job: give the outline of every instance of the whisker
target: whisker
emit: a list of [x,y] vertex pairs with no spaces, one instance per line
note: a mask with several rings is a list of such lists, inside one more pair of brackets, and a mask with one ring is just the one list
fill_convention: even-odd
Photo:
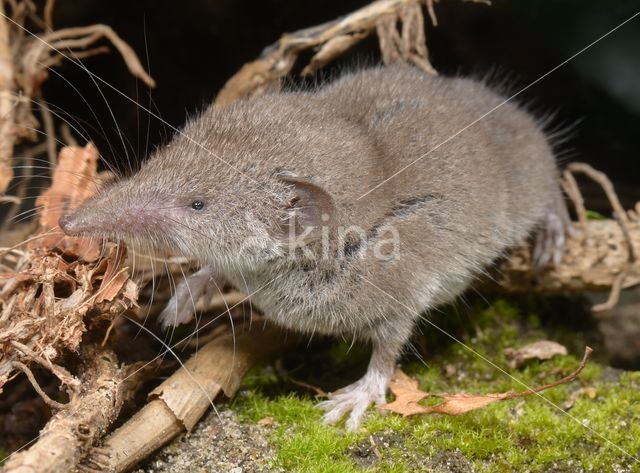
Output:
[[[106,133],[98,116],[91,105],[84,95],[80,92],[78,88],[65,77],[54,68],[52,67],[47,67],[48,71],[56,75],[68,84],[78,95],[83,101],[86,105],[89,110],[92,114],[101,130],[101,134],[105,139],[106,142],[109,147],[112,156],[121,157],[115,151],[111,143],[111,141],[106,139]],[[112,168],[109,162],[105,160],[104,161],[111,172],[118,176],[122,175],[116,169]],[[69,123],[70,126],[79,134],[84,137],[74,126]],[[92,140],[87,139],[88,142]]]
[[[146,23],[146,19],[147,18],[143,17],[143,33],[145,53],[146,66],[149,73],[151,76],[151,69],[147,37]],[[143,156],[147,156],[149,152],[150,129],[151,127],[151,115],[148,115],[146,120],[147,126],[145,144],[144,152]],[[148,99],[148,104],[147,108],[150,108],[152,103],[151,90],[147,88],[146,90]],[[137,106],[136,110],[140,110]]]
[[[185,285],[189,294],[189,296],[191,304],[193,311],[194,317],[196,317],[196,328],[197,330],[198,323],[196,311],[196,301],[195,301],[190,287],[188,283],[188,279],[184,272],[184,271],[181,265],[180,267],[180,271],[182,275],[184,282]],[[179,311],[179,307],[176,306],[176,320],[177,318],[177,312]],[[196,346],[196,352],[197,350],[197,344]]]
[[[130,170],[133,174],[133,169],[131,165],[131,162],[127,147],[125,143],[123,135],[112,108],[102,90],[95,79],[95,74],[88,74],[90,79],[96,88],[100,96],[104,101],[110,116],[115,126],[116,131],[122,145],[126,160],[130,167]],[[71,49],[67,49],[69,55],[74,57],[71,61],[79,65],[84,71],[89,71],[82,61]]]
[[[70,50],[70,54],[77,57],[64,54],[61,50],[57,48],[15,21],[6,15],[3,15],[5,19],[13,24],[21,30],[33,37],[37,41],[39,41],[61,56],[87,73],[98,90],[103,99],[106,101],[104,94],[97,84],[98,81],[138,107],[146,110],[150,115],[164,123],[174,131],[204,151],[229,168],[244,176],[260,189],[271,195],[284,204],[286,200],[281,196],[273,192],[250,176],[236,168],[233,164],[225,160],[198,141],[189,136],[183,131],[164,120],[157,114],[146,108],[123,92],[119,89],[89,70],[79,58]],[[117,123],[112,110],[108,103],[106,104],[117,128]],[[119,137],[123,143],[123,147],[126,154],[126,148],[118,127]],[[45,63],[41,65],[49,68]],[[128,153],[126,155],[128,160]]]
[[[229,314],[231,310],[241,305],[252,296],[268,287],[274,282],[283,276],[281,273],[267,282],[238,302],[230,307],[228,311],[223,312],[197,329],[198,330],[202,330],[208,326],[215,323],[219,319],[224,316]],[[124,381],[149,365],[165,354],[163,353],[158,355],[153,359],[142,365],[131,373],[125,378],[122,380]],[[188,341],[193,334],[192,332],[176,342],[170,348],[174,348],[180,344]]]

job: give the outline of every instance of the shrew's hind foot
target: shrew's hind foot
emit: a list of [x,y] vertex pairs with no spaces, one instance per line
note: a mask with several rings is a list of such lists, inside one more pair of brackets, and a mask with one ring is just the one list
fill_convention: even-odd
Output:
[[327,424],[335,424],[345,415],[349,412],[349,417],[345,425],[349,431],[356,431],[359,427],[363,416],[367,408],[373,403],[380,406],[386,402],[385,396],[387,387],[387,383],[380,379],[375,379],[367,374],[364,377],[352,384],[333,393],[331,393],[329,399],[318,404],[319,408],[325,411],[323,418],[323,422]]
[[568,212],[562,195],[559,192],[553,203],[549,208],[535,234],[532,259],[536,268],[542,268],[551,262],[557,266],[561,262],[566,241],[566,237],[574,234],[574,232]]
[[329,399],[318,404],[319,408],[325,411],[323,421],[328,424],[336,424],[344,415],[349,414],[346,424],[348,431],[356,431],[359,427],[363,416],[368,407],[372,404],[380,405],[386,403],[386,392],[394,370],[396,360],[404,340],[400,343],[384,343],[390,340],[374,342],[372,354],[367,371],[364,376],[354,383],[329,395]]

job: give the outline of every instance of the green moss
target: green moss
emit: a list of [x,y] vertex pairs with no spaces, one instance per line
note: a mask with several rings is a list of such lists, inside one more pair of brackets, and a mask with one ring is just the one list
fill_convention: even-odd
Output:
[[586,214],[587,219],[592,220],[604,220],[608,218],[596,211],[590,210],[586,210],[585,214]]
[[[640,471],[640,465],[623,452],[640,457],[640,373],[616,371],[591,361],[577,380],[536,395],[492,404],[482,409],[457,417],[437,415],[403,418],[394,414],[384,415],[374,410],[370,412],[360,432],[353,434],[345,432],[343,428],[326,426],[320,422],[320,412],[314,408],[315,400],[304,394],[291,394],[291,386],[281,383],[280,394],[272,395],[277,377],[266,367],[250,377],[246,388],[233,405],[246,422],[255,422],[265,417],[272,417],[275,422],[271,432],[271,440],[277,451],[276,464],[288,471],[313,472],[382,472],[447,471],[438,462],[462,462],[470,469],[481,472],[558,471]],[[533,362],[518,370],[510,368],[502,350],[508,346],[518,346],[550,336],[542,331],[541,319],[536,315],[520,315],[513,306],[504,301],[497,301],[488,309],[478,311],[473,321],[476,327],[465,334],[464,341],[474,352],[460,345],[437,340],[443,348],[423,362],[411,360],[404,363],[405,371],[418,380],[422,389],[434,392],[469,392],[478,393],[519,391],[553,381],[571,372],[578,366],[582,353]],[[562,407],[579,388],[595,388],[595,398],[578,397],[568,412]],[[347,362],[342,345],[328,350],[333,358]],[[444,376],[445,365],[454,366],[455,373]],[[494,367],[491,362],[503,369],[505,373]],[[266,391],[260,380],[270,387]]]
[[305,399],[294,396],[281,396],[275,399],[268,399],[259,394],[252,392],[234,404],[246,421],[257,421],[265,417],[271,417],[276,420],[277,426],[274,432],[273,439],[278,448],[278,464],[288,470],[296,470],[308,472],[334,471],[339,472],[357,471],[353,463],[341,454],[353,442],[353,436],[324,425],[320,421],[320,412],[314,408],[314,402],[309,399]]

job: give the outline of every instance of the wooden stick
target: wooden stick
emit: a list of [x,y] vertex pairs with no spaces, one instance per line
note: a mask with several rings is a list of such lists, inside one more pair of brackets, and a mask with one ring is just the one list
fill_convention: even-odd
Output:
[[[378,31],[380,44],[385,62],[396,60],[404,54],[404,59],[430,72],[435,72],[428,60],[421,11],[422,0],[377,0],[341,18],[316,26],[283,35],[279,41],[264,49],[260,57],[254,61],[246,64],[233,76],[227,82],[216,97],[215,104],[223,106],[239,98],[261,93],[279,83],[290,71],[301,52],[311,49],[319,49],[312,59],[310,65],[304,68],[303,74],[309,74],[337,57],[361,40]],[[427,5],[432,21],[435,25],[435,14],[433,8],[433,1],[427,1]],[[402,36],[394,24],[399,20],[407,25]],[[471,0],[477,3],[489,3],[485,0]]]
[[13,160],[13,149],[15,140],[14,123],[15,109],[16,105],[15,98],[15,88],[14,63],[10,40],[10,31],[7,19],[5,16],[5,9],[4,2],[0,2],[0,193],[4,193],[7,189],[13,177],[12,158]]
[[[606,220],[587,220],[585,230],[577,229],[576,235],[567,239],[562,262],[556,266],[549,266],[540,270],[534,267],[529,246],[513,250],[508,258],[500,264],[492,276],[493,280],[484,288],[491,292],[506,293],[579,293],[588,291],[603,292],[617,286],[621,289],[627,288],[640,284],[640,264],[637,260],[629,262],[629,243],[640,249],[640,225],[636,222],[628,222],[628,235],[625,235],[617,220]],[[621,273],[625,274],[624,280],[619,278]]]
[[74,470],[82,457],[115,419],[119,412],[129,384],[123,382],[126,371],[119,368],[115,354],[109,350],[91,345],[82,349],[83,359],[89,363],[82,376],[82,394],[73,397],[67,405],[52,417],[40,434],[38,441],[29,449],[12,455],[0,471],[4,473],[67,473]]
[[637,260],[637,257],[634,245],[630,235],[629,221],[628,216],[621,204],[619,199],[609,178],[603,173],[597,170],[585,163],[570,163],[567,168],[570,172],[580,172],[586,175],[600,185],[604,191],[614,211],[614,216],[618,221],[629,249],[629,260],[632,262]]
[[282,331],[268,325],[268,328],[243,332],[236,337],[235,344],[231,335],[227,334],[208,343],[195,354],[177,371],[150,394],[150,402],[121,427],[106,438],[102,447],[94,450],[83,464],[84,471],[101,471],[113,473],[126,471],[180,434],[191,430],[211,405],[211,401],[223,392],[229,398],[235,395],[246,372],[254,364],[268,359],[277,351],[294,342],[298,338],[288,335],[286,343]]

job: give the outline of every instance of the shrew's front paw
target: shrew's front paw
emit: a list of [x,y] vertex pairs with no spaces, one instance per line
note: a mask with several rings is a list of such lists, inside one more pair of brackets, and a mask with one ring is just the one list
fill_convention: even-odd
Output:
[[174,294],[158,317],[158,321],[164,329],[177,326],[191,321],[195,313],[195,303],[202,297],[207,297],[211,298],[216,287],[212,270],[208,267],[203,267],[202,269],[187,277],[177,286]]

